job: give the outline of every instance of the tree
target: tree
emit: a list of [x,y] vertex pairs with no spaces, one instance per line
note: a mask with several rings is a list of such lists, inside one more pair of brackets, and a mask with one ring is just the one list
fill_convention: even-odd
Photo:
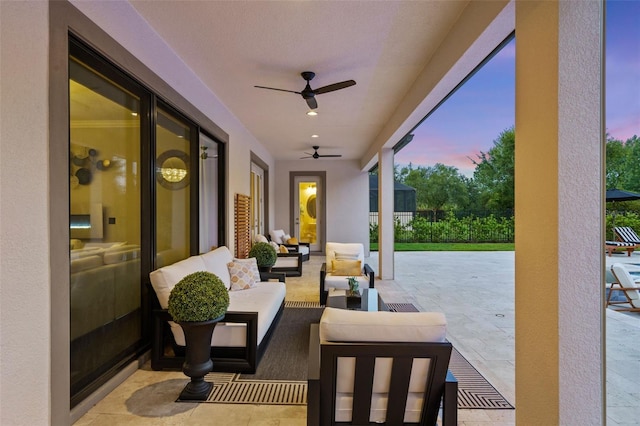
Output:
[[397,175],[398,181],[416,189],[416,200],[419,209],[442,210],[445,206],[450,207],[460,207],[465,205],[468,201],[467,187],[465,182],[465,178],[459,173],[458,169],[452,166],[447,166],[439,163],[434,166],[425,167],[421,166],[414,168],[412,164],[400,169]]
[[624,175],[625,161],[625,144],[620,140],[615,139],[607,134],[606,151],[606,188],[610,189],[622,187],[621,177]]
[[501,210],[514,208],[514,159],[515,137],[514,126],[501,132],[497,139],[493,141],[494,146],[487,152],[481,152],[478,156],[478,161],[472,160],[476,167],[474,174],[474,180],[479,192],[480,200],[484,208]]

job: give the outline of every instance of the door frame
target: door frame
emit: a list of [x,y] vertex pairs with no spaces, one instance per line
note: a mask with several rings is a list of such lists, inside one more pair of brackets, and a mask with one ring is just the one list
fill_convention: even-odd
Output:
[[294,202],[296,189],[295,181],[297,177],[310,177],[317,178],[320,183],[319,195],[320,203],[317,207],[319,210],[321,215],[317,225],[320,250],[314,252],[324,254],[326,241],[326,235],[327,211],[326,206],[327,202],[326,171],[289,171],[289,229],[292,230],[296,228],[295,219],[296,207]]

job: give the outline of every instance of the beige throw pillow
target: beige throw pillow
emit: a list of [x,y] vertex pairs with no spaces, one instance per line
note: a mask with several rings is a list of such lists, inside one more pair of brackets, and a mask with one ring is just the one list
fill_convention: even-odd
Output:
[[332,260],[332,274],[342,276],[357,276],[361,275],[362,266],[360,260]]
[[260,281],[260,275],[255,258],[250,258],[253,260],[247,259],[235,259],[227,264],[229,272],[231,285],[230,287],[230,291],[234,291],[243,290],[255,287],[256,283]]

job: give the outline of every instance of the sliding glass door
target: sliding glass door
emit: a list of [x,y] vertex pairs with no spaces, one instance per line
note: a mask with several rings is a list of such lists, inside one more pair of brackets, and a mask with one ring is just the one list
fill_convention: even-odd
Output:
[[72,405],[93,389],[96,379],[125,360],[124,354],[133,354],[142,341],[141,265],[141,188],[140,169],[142,138],[141,110],[148,107],[142,100],[144,95],[140,88],[115,73],[99,72],[100,63],[76,45],[72,44],[69,62],[70,135],[69,146],[70,319],[70,352]]

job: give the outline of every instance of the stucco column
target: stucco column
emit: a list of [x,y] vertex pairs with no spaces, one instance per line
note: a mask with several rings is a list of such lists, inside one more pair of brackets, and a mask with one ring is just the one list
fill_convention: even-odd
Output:
[[601,1],[516,1],[516,78],[515,213],[516,235],[515,253],[516,377],[516,422],[523,425],[604,425],[603,368],[604,343],[602,330],[603,306],[603,156],[602,5]]
[[378,211],[379,239],[378,237],[379,249],[379,274],[380,278],[390,280],[394,279],[394,151],[390,148],[382,148],[379,153],[378,178]]

